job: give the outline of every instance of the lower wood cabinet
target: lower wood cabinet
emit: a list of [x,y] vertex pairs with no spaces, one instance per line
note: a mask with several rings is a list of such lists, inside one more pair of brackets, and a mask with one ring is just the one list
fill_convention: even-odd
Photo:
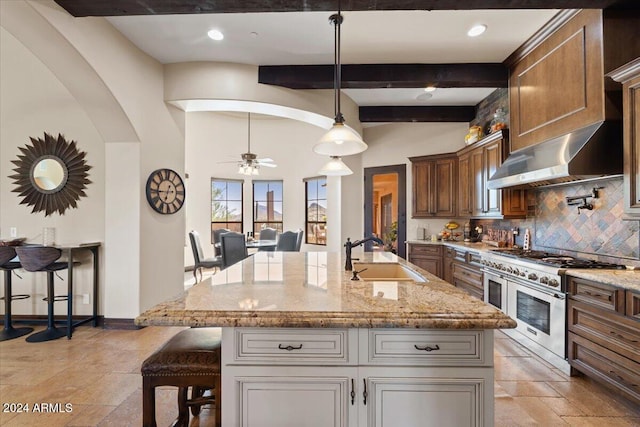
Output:
[[[223,328],[222,399],[223,425],[249,427],[388,427],[403,426],[446,427],[493,426],[493,330],[417,330],[396,328],[386,329],[333,329]],[[336,358],[329,358],[335,366],[326,366],[321,361],[326,353],[342,353],[328,350],[337,335],[345,338],[341,345],[347,358],[338,364]],[[255,351],[250,361],[242,356],[243,349],[249,341],[260,342],[253,347],[267,346],[262,359]],[[315,345],[316,358],[309,358],[311,351],[302,354],[302,350],[315,341],[316,336],[319,344]],[[280,348],[283,359],[272,353],[271,348]],[[294,357],[300,350],[302,358]]]
[[587,375],[618,391],[631,400],[640,404],[640,320],[634,310],[637,303],[638,293],[622,289],[606,284],[568,276],[568,354],[573,373],[579,372]]
[[450,268],[451,279],[450,283],[459,288],[465,291],[472,296],[482,300],[484,299],[484,289],[482,267],[480,255],[477,253],[456,248],[454,248],[450,256],[451,261]]
[[409,244],[409,250],[408,261],[436,276],[443,279],[443,247],[440,245],[418,244]]

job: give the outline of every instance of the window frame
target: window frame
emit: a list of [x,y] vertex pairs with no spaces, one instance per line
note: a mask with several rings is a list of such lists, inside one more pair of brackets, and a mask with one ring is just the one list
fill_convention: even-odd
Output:
[[[324,200],[326,206],[327,199],[325,191],[325,199],[318,198],[310,200],[309,197],[309,182],[318,182],[318,188],[320,188],[320,182],[324,181],[325,189],[327,184],[327,176],[317,176],[303,179],[305,186],[305,205],[304,209],[305,213],[305,244],[309,244],[321,246],[327,246],[326,237],[326,226],[327,222],[326,209],[325,212],[325,217],[324,221],[309,221],[309,214],[308,207],[310,201],[316,201],[316,202]],[[316,226],[322,224],[324,227],[325,232],[324,243],[318,243],[318,239],[315,233],[313,233],[316,241],[312,242],[309,241],[310,231],[310,226]]]
[[[261,224],[271,228],[275,228],[278,232],[278,234],[282,233],[284,229],[283,220],[284,222],[284,180],[270,179],[259,179],[257,180],[252,180],[252,203],[251,207],[252,211],[252,228],[254,236],[259,236],[259,232],[262,228]],[[282,207],[281,217],[280,221],[275,220],[259,221],[256,218],[256,194],[255,187],[256,183],[264,184],[265,183],[279,183],[282,200],[273,200],[274,203],[280,203]],[[258,202],[268,202],[268,200]]]
[[[210,218],[211,226],[210,231],[211,239],[211,243],[214,244],[213,230],[221,228],[226,228],[236,232],[238,228],[240,233],[244,233],[244,180],[240,179],[232,179],[211,177],[210,182],[211,201],[210,210]],[[213,221],[213,202],[219,200],[214,200],[213,187],[214,189],[214,182],[219,182],[240,184],[240,220],[238,221],[228,221]],[[224,200],[227,204],[227,208],[230,201],[236,202],[239,200],[232,199],[228,199],[228,196]],[[239,227],[229,227],[230,224],[239,224]],[[221,226],[216,226],[214,229],[214,225],[224,224]],[[228,195],[228,189],[226,189],[227,195]]]

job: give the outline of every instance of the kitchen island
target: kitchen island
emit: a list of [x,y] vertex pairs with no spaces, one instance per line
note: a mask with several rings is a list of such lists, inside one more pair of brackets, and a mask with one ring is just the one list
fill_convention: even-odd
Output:
[[515,327],[516,323],[502,312],[467,295],[444,281],[388,253],[360,253],[361,262],[398,263],[424,277],[427,281],[351,280],[352,274],[344,271],[344,258],[338,253],[260,252],[190,288],[182,294],[143,313],[135,320],[138,325],[218,326],[223,328],[222,393],[223,426],[493,426],[493,329]]

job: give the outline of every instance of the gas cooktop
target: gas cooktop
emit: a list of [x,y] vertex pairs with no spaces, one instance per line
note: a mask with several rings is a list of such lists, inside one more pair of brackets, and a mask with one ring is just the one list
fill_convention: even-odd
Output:
[[546,265],[561,268],[588,268],[611,269],[627,269],[624,265],[602,262],[588,259],[578,258],[541,251],[517,249],[510,249],[497,249],[490,251],[498,254],[512,258],[528,260],[537,264]]

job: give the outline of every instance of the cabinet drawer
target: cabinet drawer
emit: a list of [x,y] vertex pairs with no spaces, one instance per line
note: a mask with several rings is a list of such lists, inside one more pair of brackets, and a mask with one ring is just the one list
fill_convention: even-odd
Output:
[[442,247],[437,245],[415,245],[411,244],[410,247],[410,251],[412,255],[421,255],[440,256],[442,253]]
[[640,363],[640,323],[617,314],[569,299],[568,304],[568,326],[569,330],[615,352]]
[[[234,353],[233,358],[234,362],[249,362],[253,363],[266,362],[273,364],[282,363],[292,365],[298,364],[302,365],[319,364],[345,364],[349,362],[349,331],[345,329],[288,329],[236,328],[234,339]],[[357,346],[357,333],[353,331],[354,339],[353,345]]]
[[456,263],[454,263],[453,268],[453,277],[465,281],[482,288],[482,272]]
[[568,348],[569,360],[571,366],[601,382],[621,392],[628,398],[636,402],[640,403],[640,364],[632,361],[569,331],[568,336],[569,350]]
[[627,289],[626,294],[626,316],[633,318],[640,321],[640,293],[635,292]]
[[594,305],[600,308],[624,314],[624,290],[608,285],[574,277],[568,277],[568,291],[572,299]]
[[471,365],[476,366],[491,362],[490,352],[492,351],[492,343],[486,343],[484,331],[457,331],[453,333],[446,331],[431,331],[387,329],[362,329],[360,333],[360,363],[376,365],[402,365],[435,366]]

